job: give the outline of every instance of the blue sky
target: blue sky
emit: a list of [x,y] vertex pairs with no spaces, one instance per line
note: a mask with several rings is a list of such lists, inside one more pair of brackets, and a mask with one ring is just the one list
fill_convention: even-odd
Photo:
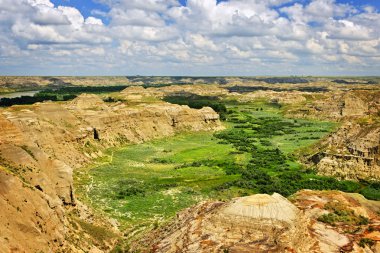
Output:
[[[380,1],[361,0],[223,0],[224,4],[214,0],[92,0],[37,0],[21,1],[5,0],[0,3],[0,75],[207,75],[380,75]],[[15,12],[9,6],[13,6],[19,11]]]
[[[52,0],[51,2],[58,6],[58,5],[71,6],[75,7],[81,11],[84,16],[90,16],[92,10],[97,9],[107,12],[109,9],[107,5],[99,3],[99,1],[87,0]],[[350,4],[355,6],[359,6],[370,5],[375,7],[379,9],[380,7],[380,1],[376,0],[338,0],[335,2],[345,4]],[[179,3],[184,6],[186,5],[187,0],[178,0]],[[222,1],[226,2],[229,0],[218,0],[217,3],[224,2]],[[301,2],[310,2],[310,0],[308,1],[298,1]]]
[[51,2],[56,6],[62,5],[65,6],[71,6],[77,8],[81,12],[84,17],[88,17],[93,15],[90,13],[94,10],[100,10],[106,12],[107,12],[111,9],[105,4],[103,4],[99,2],[90,0],[52,0]]
[[380,1],[376,0],[337,0],[338,3],[344,3],[351,4],[357,6],[369,5],[373,6],[377,8],[380,8]]

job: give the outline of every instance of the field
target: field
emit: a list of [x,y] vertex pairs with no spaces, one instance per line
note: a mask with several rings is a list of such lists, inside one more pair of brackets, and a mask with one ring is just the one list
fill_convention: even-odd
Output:
[[244,154],[230,154],[236,150],[230,144],[217,144],[218,140],[209,133],[182,134],[168,139],[159,140],[137,145],[132,145],[116,150],[109,150],[106,156],[100,160],[95,165],[77,172],[76,179],[76,188],[79,195],[83,196],[95,206],[120,221],[123,228],[129,228],[136,225],[143,226],[150,226],[156,222],[160,222],[172,216],[178,211],[209,197],[214,197],[218,195],[214,188],[219,185],[236,179],[238,175],[228,175],[218,166],[194,166],[198,160],[206,160],[221,163],[227,158],[237,163],[245,163],[247,159]]

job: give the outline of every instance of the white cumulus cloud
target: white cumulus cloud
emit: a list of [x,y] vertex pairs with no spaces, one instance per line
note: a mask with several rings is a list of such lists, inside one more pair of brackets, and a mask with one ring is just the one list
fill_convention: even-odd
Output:
[[19,74],[21,68],[24,74],[169,74],[175,75],[188,74],[211,75],[226,74],[230,75],[295,74],[380,74],[380,13],[372,6],[355,6],[348,0],[346,4],[331,0],[233,0],[218,2],[214,0],[187,0],[185,7],[176,0],[96,0],[107,6],[106,10],[95,9],[90,11],[91,15],[87,16],[76,7],[55,5],[49,0],[0,0],[0,74]]

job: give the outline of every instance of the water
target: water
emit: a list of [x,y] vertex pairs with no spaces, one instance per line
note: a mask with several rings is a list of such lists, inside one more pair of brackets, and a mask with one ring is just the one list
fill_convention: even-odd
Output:
[[35,96],[33,95],[37,93],[40,91],[26,91],[22,92],[16,92],[10,93],[0,94],[0,99],[5,98],[14,98],[24,96]]

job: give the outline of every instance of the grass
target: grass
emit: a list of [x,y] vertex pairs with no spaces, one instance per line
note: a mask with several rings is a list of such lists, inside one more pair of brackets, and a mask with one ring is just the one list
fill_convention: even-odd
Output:
[[279,135],[272,138],[271,143],[285,153],[290,154],[303,147],[307,147],[313,144],[317,141],[323,138],[327,134],[335,127],[335,123],[327,122],[304,120],[296,119],[298,120],[289,120],[290,122],[295,123],[295,127],[293,127],[295,133]]
[[[110,149],[104,157],[96,161],[95,165],[83,169],[76,172],[76,192],[84,200],[110,216],[117,219],[129,237],[133,237],[140,232],[150,228],[155,224],[165,221],[180,210],[206,199],[225,199],[260,192],[256,189],[233,183],[242,178],[241,173],[236,173],[236,169],[245,168],[252,161],[252,154],[241,150],[234,144],[215,137],[209,131],[200,133],[182,134],[177,136],[136,145],[131,145],[117,149]],[[232,118],[245,122],[256,121],[250,125],[258,127],[264,123],[263,127],[274,126],[279,123],[287,122],[295,130],[283,135],[264,136],[257,136],[257,132],[246,128],[247,136],[261,149],[277,147],[287,155],[301,147],[308,145],[327,132],[330,127],[330,123],[304,121],[297,123],[292,120],[282,118],[279,108],[263,103],[243,105],[229,105],[230,115],[227,123],[228,131],[239,125]],[[301,167],[296,161],[286,159],[282,161],[292,170],[297,170]],[[304,136],[309,136],[311,132],[316,133],[315,139],[304,140]],[[220,190],[220,186],[230,184],[229,189]],[[271,174],[277,174],[272,168],[265,168]],[[294,139],[300,140],[295,145]]]
[[103,227],[94,225],[92,224],[79,219],[76,220],[76,221],[85,232],[92,237],[95,242],[104,242],[112,238],[114,238],[118,236],[111,231]]
[[225,171],[218,166],[201,166],[197,167],[191,166],[196,161],[211,161],[216,164],[230,160],[237,163],[243,163],[245,160],[242,154],[229,154],[236,151],[230,144],[218,144],[218,140],[212,136],[212,133],[194,133],[192,134],[183,134],[166,139],[158,140],[136,145],[132,145],[119,149],[112,149],[107,152],[107,156],[98,160],[96,165],[80,170],[76,174],[76,189],[80,196],[84,196],[86,201],[90,202],[97,208],[107,213],[121,222],[122,228],[129,229],[140,227],[149,227],[156,221],[163,221],[172,216],[181,209],[188,207],[204,199],[211,197],[220,197],[214,187],[236,179],[239,175],[226,175]]
[[369,221],[369,219],[361,215],[356,215],[354,211],[350,209],[343,206],[342,204],[334,202],[329,202],[325,204],[324,209],[329,211],[329,213],[321,215],[317,220],[331,225],[334,226],[338,223],[348,224],[358,226],[364,225],[368,225]]
[[[309,146],[315,143],[333,130],[337,124],[333,122],[311,120],[283,118],[282,109],[275,104],[269,104],[265,102],[257,102],[244,105],[240,105],[232,108],[233,114],[229,116],[230,120],[238,119],[244,122],[254,122],[253,126],[262,126],[264,129],[268,129],[264,136],[256,131],[251,132],[251,137],[255,137],[257,142],[257,147],[266,148],[261,142],[266,141],[267,145],[280,149],[284,154],[290,154],[296,151]],[[244,130],[249,131],[249,127]]]
[[369,247],[373,247],[371,246],[375,245],[376,242],[374,240],[366,238],[362,238],[361,240],[360,238],[359,245],[360,247],[365,248],[367,244]]

